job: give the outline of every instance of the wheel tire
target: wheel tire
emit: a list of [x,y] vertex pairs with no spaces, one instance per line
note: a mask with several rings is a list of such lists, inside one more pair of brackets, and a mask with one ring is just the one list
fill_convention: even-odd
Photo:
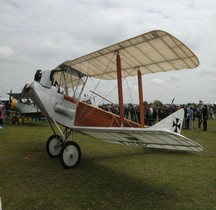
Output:
[[18,118],[14,116],[11,121],[13,123],[11,124],[16,124],[18,120]]
[[81,151],[79,146],[76,142],[70,141],[68,141],[62,146],[60,156],[60,160],[64,168],[68,169],[72,169],[77,167],[79,165],[81,158]]
[[24,118],[23,117],[19,117],[18,120],[18,124],[21,125],[24,123]]
[[32,122],[32,117],[28,117],[27,120],[29,123]]
[[59,135],[51,135],[48,139],[46,145],[46,150],[49,156],[53,158],[55,158],[59,156],[61,151],[61,149],[63,142]]

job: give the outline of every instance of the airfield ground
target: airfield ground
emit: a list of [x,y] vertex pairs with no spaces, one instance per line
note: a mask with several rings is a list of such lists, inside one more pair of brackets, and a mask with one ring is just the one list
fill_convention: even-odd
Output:
[[36,124],[14,125],[6,124],[0,132],[0,194],[3,210],[9,210],[13,209],[20,210],[38,209],[42,210],[57,209],[99,209],[126,209],[171,209],[179,210],[185,209],[189,210],[208,209],[216,209],[216,120],[208,121],[209,128],[206,133],[197,128],[193,130],[183,130],[184,135],[199,143],[204,147],[204,151],[200,153],[195,153],[179,152],[160,150],[154,150],[111,144],[103,142],[78,134],[75,137],[82,150],[82,158],[80,166],[74,170],[67,170],[62,167],[58,158],[54,160],[48,156],[45,150],[46,139],[51,135],[51,128],[46,124]]

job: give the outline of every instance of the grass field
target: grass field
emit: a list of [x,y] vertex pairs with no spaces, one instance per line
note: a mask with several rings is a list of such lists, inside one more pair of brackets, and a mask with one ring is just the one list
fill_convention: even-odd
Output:
[[62,167],[58,158],[54,160],[48,156],[45,150],[46,139],[51,135],[51,129],[46,124],[6,125],[0,132],[0,194],[3,210],[25,210],[42,209],[47,210],[62,209],[99,209],[97,210],[108,209],[112,210],[117,209],[173,209],[177,210],[188,209],[194,210],[203,209],[216,209],[216,120],[214,121],[208,121],[208,131],[204,133],[201,129],[187,130],[183,130],[184,135],[199,143],[204,147],[204,151],[200,153],[191,153],[160,150],[145,150],[141,148],[111,144],[103,142],[78,134],[76,136],[76,142],[80,145],[82,152],[82,158],[80,166],[74,170],[67,170]]

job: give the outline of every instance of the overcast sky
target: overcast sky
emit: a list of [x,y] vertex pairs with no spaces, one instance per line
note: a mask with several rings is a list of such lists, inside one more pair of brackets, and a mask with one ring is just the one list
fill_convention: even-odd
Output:
[[[35,1],[31,0],[0,0],[0,96],[6,97],[11,88],[15,92],[21,91],[24,84],[29,83],[33,80],[34,74],[37,69],[50,69],[54,68],[66,60],[75,58],[118,42],[156,29],[167,31],[187,45],[197,56],[200,62],[199,67],[193,70],[173,71],[173,72],[148,75],[143,76],[144,94],[144,100],[151,102],[157,99],[165,103],[170,103],[174,97],[175,99],[174,103],[184,103],[193,102],[198,103],[200,99],[206,103],[211,103],[216,102],[216,0],[210,0],[132,0],[39,0]],[[129,94],[129,91],[124,92],[125,98],[125,102],[137,102],[137,98],[132,99],[128,96],[136,94]],[[107,94],[106,90],[111,88],[103,83],[103,95]],[[116,97],[110,95],[109,99],[115,102]],[[133,80],[129,80],[130,86]]]

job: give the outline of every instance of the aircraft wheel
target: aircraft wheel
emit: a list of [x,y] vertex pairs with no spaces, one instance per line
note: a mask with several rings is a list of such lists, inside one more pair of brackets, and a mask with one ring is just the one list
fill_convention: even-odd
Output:
[[68,141],[63,145],[61,149],[60,160],[62,164],[66,169],[70,169],[75,168],[79,165],[81,158],[81,151],[79,145],[77,143],[72,141]]
[[11,124],[16,124],[18,120],[17,117],[14,116],[11,121],[13,123]]
[[32,117],[28,117],[27,120],[28,122],[32,122]]
[[60,154],[61,149],[63,142],[63,141],[60,137],[59,135],[51,135],[48,139],[46,145],[46,150],[49,156],[53,158],[58,157]]
[[19,117],[18,120],[18,124],[20,124],[20,125],[24,123],[24,118],[23,117]]

